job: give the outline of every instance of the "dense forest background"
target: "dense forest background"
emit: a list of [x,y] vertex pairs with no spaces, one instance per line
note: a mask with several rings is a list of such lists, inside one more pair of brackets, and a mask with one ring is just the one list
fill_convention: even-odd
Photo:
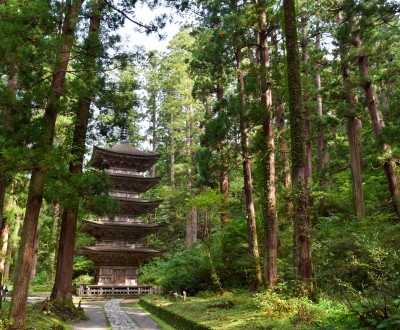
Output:
[[142,267],[141,282],[162,286],[165,292],[185,290],[190,296],[205,291],[221,293],[238,290],[266,293],[259,300],[286,299],[330,300],[340,310],[345,307],[358,326],[392,328],[400,326],[399,302],[400,290],[400,182],[398,169],[400,125],[400,6],[395,0],[336,0],[300,1],[285,0],[148,2],[149,7],[169,6],[193,20],[174,37],[165,52],[147,51],[139,47],[126,51],[118,33],[127,20],[143,33],[158,33],[170,18],[163,13],[152,22],[144,22],[135,16],[136,1],[81,0],[43,1],[5,0],[0,6],[0,72],[1,150],[0,154],[1,272],[4,279],[16,286],[8,314],[19,324],[23,323],[29,284],[48,286],[53,300],[71,301],[72,286],[91,281],[91,263],[75,255],[76,249],[92,241],[77,230],[82,219],[93,219],[118,207],[107,195],[112,186],[104,174],[90,168],[91,146],[112,145],[118,141],[120,125],[128,124],[131,145],[162,155],[151,175],[162,176],[162,183],[146,194],[147,198],[163,198],[164,202],[146,221],[163,223],[163,230],[145,242],[167,252]]

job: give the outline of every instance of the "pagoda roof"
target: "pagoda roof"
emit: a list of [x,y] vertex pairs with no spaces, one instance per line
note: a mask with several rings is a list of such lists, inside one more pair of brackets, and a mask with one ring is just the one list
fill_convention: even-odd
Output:
[[152,211],[161,204],[163,200],[146,200],[139,198],[118,197],[114,197],[119,201],[120,207],[120,212],[117,214],[123,214],[133,216],[137,216],[148,213]]
[[126,143],[119,143],[111,147],[100,147],[94,146],[91,161],[93,167],[103,169],[112,167],[119,168],[124,168],[135,169],[142,172],[147,171],[150,167],[154,165],[161,155],[156,153],[151,153],[143,151],[133,147]]
[[104,245],[99,245],[95,246],[85,247],[79,249],[78,255],[84,256],[89,259],[93,261],[97,265],[118,265],[123,266],[127,265],[132,266],[137,266],[140,262],[145,261],[157,256],[161,255],[163,252],[155,249],[142,247],[135,247]]
[[161,177],[146,177],[139,175],[120,173],[114,173],[110,172],[108,174],[112,181],[116,189],[116,190],[127,191],[132,191],[140,193],[146,191],[161,181]]
[[162,226],[158,224],[151,224],[140,222],[125,222],[95,221],[91,221],[85,220],[81,227],[81,231],[93,236],[98,239],[100,238],[105,239],[138,239],[146,236],[150,234],[155,233],[160,230]]

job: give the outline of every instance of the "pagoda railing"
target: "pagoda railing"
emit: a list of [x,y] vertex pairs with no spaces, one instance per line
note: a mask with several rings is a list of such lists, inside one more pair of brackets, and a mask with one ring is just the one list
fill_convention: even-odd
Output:
[[95,285],[81,284],[78,290],[78,295],[81,297],[93,297],[91,298],[100,297],[111,296],[115,297],[122,296],[138,296],[156,293],[157,289],[152,286],[148,285],[126,286],[119,286]]
[[127,216],[115,216],[111,218],[107,216],[104,216],[98,219],[101,221],[107,221],[114,222],[112,221],[119,222],[125,222],[142,223],[143,221],[143,220],[135,218],[134,218]]
[[117,197],[130,198],[134,198],[138,199],[139,198],[139,194],[137,193],[122,192],[116,191],[110,191],[109,195],[112,197]]
[[109,168],[105,170],[107,174],[108,173],[113,174],[132,175],[143,177],[151,177],[150,173],[146,172],[138,172],[133,170],[125,169],[113,168]]

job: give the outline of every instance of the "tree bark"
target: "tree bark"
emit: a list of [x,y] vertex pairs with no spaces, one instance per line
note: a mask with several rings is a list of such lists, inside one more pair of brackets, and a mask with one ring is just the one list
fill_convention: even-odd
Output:
[[237,45],[235,53],[238,71],[238,78],[240,101],[239,109],[240,132],[242,159],[244,186],[244,191],[246,207],[246,212],[248,235],[248,243],[249,253],[254,259],[254,264],[256,275],[254,286],[259,287],[262,282],[262,277],[259,256],[258,243],[256,227],[256,222],[253,195],[253,188],[251,172],[251,166],[249,154],[248,130],[249,130],[245,112],[245,103],[244,78],[242,68],[241,70],[242,60],[241,47]]
[[[80,175],[83,170],[83,165],[85,150],[86,137],[90,113],[91,98],[93,93],[91,89],[90,82],[96,75],[94,67],[96,63],[99,30],[100,26],[100,15],[99,0],[92,1],[92,12],[90,18],[89,30],[87,48],[84,55],[86,60],[86,67],[90,69],[85,77],[88,81],[87,89],[84,94],[80,96],[78,102],[71,152],[71,160],[69,165],[69,169],[71,176]],[[72,302],[72,286],[73,264],[74,251],[79,209],[79,203],[67,206],[63,210],[58,251],[55,280],[51,295],[51,299]]]
[[[14,286],[17,290],[14,289],[9,312],[9,318],[14,319],[14,328],[23,328],[25,317],[26,307],[29,285],[29,279],[31,272],[35,238],[38,225],[38,220],[43,197],[43,192],[47,169],[44,165],[39,165],[32,170],[28,195],[26,211],[22,230],[21,239],[16,270],[14,280]],[[52,81],[50,95],[45,111],[42,122],[43,128],[43,133],[42,138],[36,147],[36,151],[46,155],[53,143],[58,108],[58,104],[62,94],[70,53],[74,39],[75,29],[83,0],[75,0],[71,3],[68,3],[63,24],[63,29],[61,37],[61,47],[60,51],[57,55],[57,66]]]
[[264,198],[263,202],[264,208],[265,247],[264,256],[264,274],[265,282],[271,287],[275,286],[277,282],[277,267],[278,245],[278,219],[276,203],[275,168],[275,148],[272,109],[272,96],[269,81],[269,74],[270,64],[267,35],[266,16],[264,0],[259,2],[261,9],[259,13],[259,22],[260,30],[258,31],[259,39],[259,49],[261,73],[261,96],[260,103],[263,108],[262,129],[263,138],[262,151],[263,176],[264,186]]
[[309,296],[313,295],[312,269],[311,246],[310,229],[307,209],[308,203],[308,195],[305,162],[305,145],[304,122],[304,116],[302,104],[300,69],[297,35],[296,22],[295,4],[294,0],[284,0],[284,15],[287,59],[289,103],[290,117],[291,141],[292,177],[293,181],[294,205],[294,244],[296,247],[296,260],[295,264],[297,271],[297,275],[302,282]]

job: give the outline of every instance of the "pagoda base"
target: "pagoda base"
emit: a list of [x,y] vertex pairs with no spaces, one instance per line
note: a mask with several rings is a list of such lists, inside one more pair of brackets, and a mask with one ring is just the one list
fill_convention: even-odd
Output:
[[105,266],[107,265],[99,266],[95,265],[94,272],[94,284],[102,286],[106,285],[111,286],[109,285],[116,286],[138,286],[138,267],[114,266]]
[[102,298],[121,297],[125,298],[132,297],[138,297],[144,295],[157,293],[157,288],[149,285],[123,286],[101,285],[81,284],[78,290],[78,296],[88,298]]

